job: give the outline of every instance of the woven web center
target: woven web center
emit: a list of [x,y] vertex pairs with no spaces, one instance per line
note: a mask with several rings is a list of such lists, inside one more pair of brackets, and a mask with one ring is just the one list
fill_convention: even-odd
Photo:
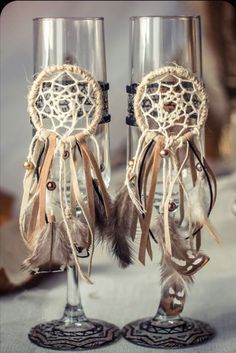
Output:
[[55,132],[62,136],[70,133],[75,130],[80,130],[87,127],[89,125],[89,121],[94,115],[96,106],[94,89],[90,83],[82,78],[79,74],[72,74],[67,72],[54,75],[52,74],[50,78],[42,82],[39,88],[35,102],[35,108],[42,125],[47,129]]
[[145,86],[144,92],[140,102],[142,114],[143,114],[150,129],[158,131],[166,136],[179,134],[179,136],[199,126],[202,103],[201,95],[194,83],[189,80],[183,79],[173,74],[168,73],[161,76],[157,76],[152,79],[151,83]]

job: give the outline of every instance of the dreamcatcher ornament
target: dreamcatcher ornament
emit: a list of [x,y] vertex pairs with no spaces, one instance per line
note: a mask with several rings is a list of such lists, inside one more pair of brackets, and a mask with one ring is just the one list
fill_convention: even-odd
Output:
[[[216,183],[214,175],[204,157],[200,132],[206,121],[208,110],[208,102],[204,86],[195,76],[186,69],[180,66],[175,65],[160,68],[146,75],[137,87],[133,105],[136,123],[141,132],[134,158],[128,162],[126,180],[115,201],[118,219],[123,217],[128,211],[130,215],[129,223],[121,231],[134,240],[138,222],[141,230],[141,237],[139,243],[139,260],[144,266],[147,253],[152,260],[152,250],[151,239],[158,244],[161,251],[161,271],[162,293],[161,300],[157,314],[153,319],[136,321],[125,326],[123,330],[124,337],[135,343],[155,347],[174,347],[192,344],[188,338],[185,343],[180,337],[175,337],[176,332],[168,339],[160,333],[164,325],[169,326],[171,334],[171,324],[183,327],[191,325],[203,340],[212,335],[212,330],[203,323],[199,324],[192,319],[191,323],[182,320],[170,322],[167,318],[178,318],[183,309],[188,286],[193,282],[193,275],[197,272],[209,261],[209,257],[200,250],[201,240],[201,229],[204,225],[210,235],[219,243],[218,237],[208,218],[214,204],[216,196]],[[149,343],[142,339],[142,331],[145,337],[151,335],[156,336]],[[202,328],[206,329],[205,335],[201,332]],[[156,202],[156,194],[160,196]],[[160,332],[157,330],[160,323]]]
[[[23,268],[36,272],[49,271],[63,268],[68,265],[76,265],[79,275],[88,282],[92,283],[89,277],[91,271],[92,257],[94,252],[95,236],[95,229],[104,241],[103,230],[110,216],[111,201],[102,177],[99,165],[99,148],[95,135],[97,126],[101,120],[103,111],[102,91],[99,84],[90,73],[80,67],[66,64],[61,66],[52,66],[45,69],[38,75],[33,84],[28,97],[28,111],[36,131],[31,143],[27,160],[24,165],[26,171],[23,184],[24,190],[20,215],[20,228],[22,237],[30,251],[30,257],[24,261]],[[88,275],[83,272],[78,258],[90,256]],[[109,239],[113,247],[116,241],[110,235]],[[78,218],[77,212],[78,208],[81,212]]]
[[[148,242],[148,237],[158,174],[162,160],[163,162],[163,196],[159,208],[160,212],[157,223],[159,228],[163,226],[163,230],[159,229],[157,236],[161,245],[160,233],[164,233],[165,253],[170,256],[174,254],[174,244],[171,233],[176,234],[176,223],[170,215],[177,206],[171,199],[175,184],[179,183],[179,200],[180,218],[177,225],[180,226],[184,218],[184,197],[188,204],[187,210],[189,221],[189,237],[204,225],[212,236],[218,241],[218,236],[208,221],[208,217],[215,201],[216,193],[216,185],[214,176],[203,156],[199,130],[204,126],[207,116],[207,99],[203,84],[192,74],[182,67],[178,66],[171,66],[162,68],[148,74],[139,85],[134,100],[134,110],[137,123],[142,132],[134,161],[130,161],[126,181],[126,185],[131,199],[139,212],[143,217],[139,217],[142,233],[139,254],[140,261],[144,264],[146,249],[151,256],[151,249]],[[193,188],[189,194],[187,188],[184,184],[181,173],[186,165],[190,164]],[[207,262],[203,255],[202,261],[197,261],[196,267],[188,262],[194,262],[190,256],[183,269],[191,274]],[[206,190],[204,186],[205,180],[208,184],[210,195],[210,204],[208,206]],[[149,174],[151,174],[150,189],[147,193],[147,182]],[[197,158],[199,172],[197,174],[193,156]],[[195,136],[199,145],[199,151],[194,141]]]

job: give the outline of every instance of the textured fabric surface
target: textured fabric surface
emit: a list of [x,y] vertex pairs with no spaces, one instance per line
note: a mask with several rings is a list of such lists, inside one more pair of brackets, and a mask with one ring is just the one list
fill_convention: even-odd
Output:
[[[183,316],[189,317],[205,321],[212,325],[217,332],[216,337],[211,341],[203,345],[185,349],[179,349],[178,352],[225,353],[231,353],[236,352],[236,237],[235,233],[236,219],[232,212],[233,201],[236,197],[236,174],[219,179],[218,185],[218,196],[215,208],[212,213],[211,220],[221,237],[222,241],[220,247],[203,231],[203,248],[211,259],[208,265],[197,274],[195,283],[188,296]],[[94,264],[93,276],[94,286],[81,282],[81,292],[84,309],[88,317],[98,318],[112,322],[120,327],[130,321],[140,318],[155,315],[160,297],[158,255],[156,255],[153,263],[149,263],[144,267],[138,263],[125,270],[119,269],[110,256],[106,253],[105,249],[97,249]],[[48,275],[38,287],[1,298],[1,338],[0,353],[29,353],[56,352],[35,346],[29,342],[27,335],[30,328],[38,323],[58,318],[62,315],[65,303],[66,291],[66,273]],[[122,338],[113,345],[99,349],[100,353],[137,353],[157,351],[133,345]]]

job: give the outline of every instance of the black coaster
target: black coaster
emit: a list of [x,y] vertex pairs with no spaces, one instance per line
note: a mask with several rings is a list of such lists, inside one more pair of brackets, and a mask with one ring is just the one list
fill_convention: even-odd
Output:
[[173,321],[169,320],[165,321],[154,318],[147,318],[139,320],[126,324],[122,330],[122,334],[124,338],[133,343],[139,345],[151,348],[182,348],[203,343],[213,337],[215,333],[214,332],[210,325],[204,322],[187,318],[181,318]]
[[31,342],[39,346],[56,350],[79,350],[92,349],[113,343],[120,338],[120,332],[119,328],[112,324],[103,321],[91,319],[87,319],[87,320],[73,324],[67,323],[63,320],[56,320],[40,324],[31,329],[28,336]]

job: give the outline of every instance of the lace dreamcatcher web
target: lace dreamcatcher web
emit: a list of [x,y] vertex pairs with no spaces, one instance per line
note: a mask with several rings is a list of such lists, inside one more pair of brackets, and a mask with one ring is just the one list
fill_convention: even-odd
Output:
[[187,70],[178,66],[171,66],[158,69],[148,74],[142,81],[138,87],[134,100],[134,110],[137,123],[142,131],[151,130],[164,136],[166,145],[167,146],[185,135],[190,136],[189,131],[193,135],[198,135],[201,128],[204,124],[207,117],[208,109],[208,103],[206,94],[204,89],[204,85],[192,74]]
[[80,67],[68,65],[62,65],[44,70],[37,78],[34,82],[28,98],[29,103],[28,110],[33,124],[37,130],[44,128],[54,132],[60,136],[68,136],[73,133],[74,134],[80,130],[88,129],[90,134],[94,134],[96,128],[102,113],[103,105],[101,88],[97,81],[86,71]]

